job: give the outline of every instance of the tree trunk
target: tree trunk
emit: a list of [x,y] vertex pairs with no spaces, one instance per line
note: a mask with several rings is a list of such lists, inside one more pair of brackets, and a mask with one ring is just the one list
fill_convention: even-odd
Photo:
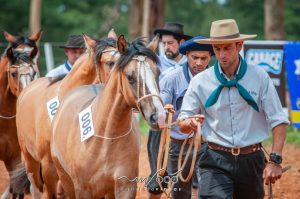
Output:
[[158,28],[159,27],[163,27],[164,23],[164,0],[131,0],[130,14],[129,27],[129,38],[132,39],[142,36],[150,39],[152,38],[154,29]]
[[283,40],[286,38],[284,24],[284,0],[265,0],[264,6],[265,22],[265,39],[272,40]]
[[30,11],[29,29],[29,35],[35,34],[36,33],[41,30],[41,6],[42,0],[31,0]]

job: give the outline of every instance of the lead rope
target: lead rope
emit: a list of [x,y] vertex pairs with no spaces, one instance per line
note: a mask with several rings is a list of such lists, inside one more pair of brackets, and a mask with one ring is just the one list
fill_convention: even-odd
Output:
[[[202,136],[201,129],[201,125],[199,122],[197,126],[197,131],[195,132],[190,133],[190,135],[193,134],[192,139],[191,137],[192,142],[189,143],[189,146],[184,159],[183,164],[182,163],[182,159],[185,146],[190,136],[187,137],[184,141],[181,147],[179,155],[178,164],[178,171],[183,171],[186,165],[188,159],[189,159],[192,147],[194,147],[191,165],[190,166],[190,170],[188,175],[185,179],[183,176],[183,174],[182,172],[178,172],[178,175],[182,182],[189,182],[194,173],[194,169],[197,155],[198,149],[199,148],[201,148],[201,134]],[[199,143],[200,140],[200,145]]]
[[[184,141],[181,147],[179,155],[178,164],[178,170],[175,177],[179,177],[183,182],[188,182],[191,178],[193,176],[199,144],[199,141],[201,137],[201,126],[199,123],[197,127],[197,132],[191,132]],[[172,123],[172,118],[174,111],[171,107],[166,105],[165,108],[167,112],[167,126],[163,130],[161,136],[158,155],[157,164],[157,177],[163,177],[165,173],[167,165],[169,152],[170,135],[171,127],[176,125],[180,122],[188,118],[199,118],[192,116],[182,119],[178,119]],[[186,178],[184,178],[182,172],[185,167],[193,146],[194,146],[192,161],[188,175]],[[167,198],[171,198],[170,194],[171,194],[173,188],[176,182],[169,182],[169,193],[162,187],[162,182],[158,181],[160,188],[166,196]],[[192,141],[189,145],[188,151],[186,153],[185,158],[182,165],[182,160],[184,149],[186,144],[189,139]],[[164,152],[163,165],[162,162],[163,150]],[[192,138],[189,136],[193,134]],[[201,140],[200,142],[200,148],[201,146]]]
[[[169,152],[170,136],[172,118],[174,111],[170,106],[169,108],[166,104],[165,110],[166,108],[167,116],[167,127],[162,130],[160,141],[158,156],[157,161],[157,180],[159,177],[163,177],[165,173],[167,165]],[[162,183],[164,181],[159,181],[155,180],[159,183],[160,188],[167,197],[168,198],[170,198],[171,191],[170,191],[168,192],[163,188]],[[175,183],[171,182],[169,185],[170,190],[172,190],[173,187]],[[163,163],[162,165],[162,161],[163,151],[164,153]]]

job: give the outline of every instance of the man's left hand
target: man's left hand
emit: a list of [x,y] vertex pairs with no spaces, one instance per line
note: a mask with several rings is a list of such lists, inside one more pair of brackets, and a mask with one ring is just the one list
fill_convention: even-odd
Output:
[[279,179],[281,178],[282,174],[282,167],[278,164],[272,162],[268,162],[263,172],[263,176],[265,184],[266,185],[270,184],[269,183],[269,181],[273,184]]

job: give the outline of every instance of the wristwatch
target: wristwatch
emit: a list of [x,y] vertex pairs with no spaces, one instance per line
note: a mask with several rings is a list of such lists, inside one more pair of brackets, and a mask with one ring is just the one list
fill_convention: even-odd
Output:
[[277,164],[281,164],[282,162],[282,156],[276,153],[270,153],[269,161],[271,161]]

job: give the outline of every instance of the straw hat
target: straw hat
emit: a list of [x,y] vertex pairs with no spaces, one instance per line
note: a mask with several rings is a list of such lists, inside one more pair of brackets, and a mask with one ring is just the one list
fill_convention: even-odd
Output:
[[183,28],[183,24],[171,22],[167,22],[164,26],[163,28],[154,30],[154,35],[158,34],[163,35],[173,35],[179,37],[179,38],[187,40],[192,38],[192,36],[186,35],[184,33]]
[[64,44],[66,45],[60,46],[58,47],[62,48],[85,48],[85,43],[83,38],[82,35],[70,35],[66,43]]
[[203,44],[219,44],[232,43],[245,40],[251,39],[257,36],[256,34],[252,35],[240,34],[239,31],[236,21],[233,19],[223,19],[225,20],[220,20],[212,22],[211,27],[210,34],[210,38],[206,39],[196,40],[195,42]]

